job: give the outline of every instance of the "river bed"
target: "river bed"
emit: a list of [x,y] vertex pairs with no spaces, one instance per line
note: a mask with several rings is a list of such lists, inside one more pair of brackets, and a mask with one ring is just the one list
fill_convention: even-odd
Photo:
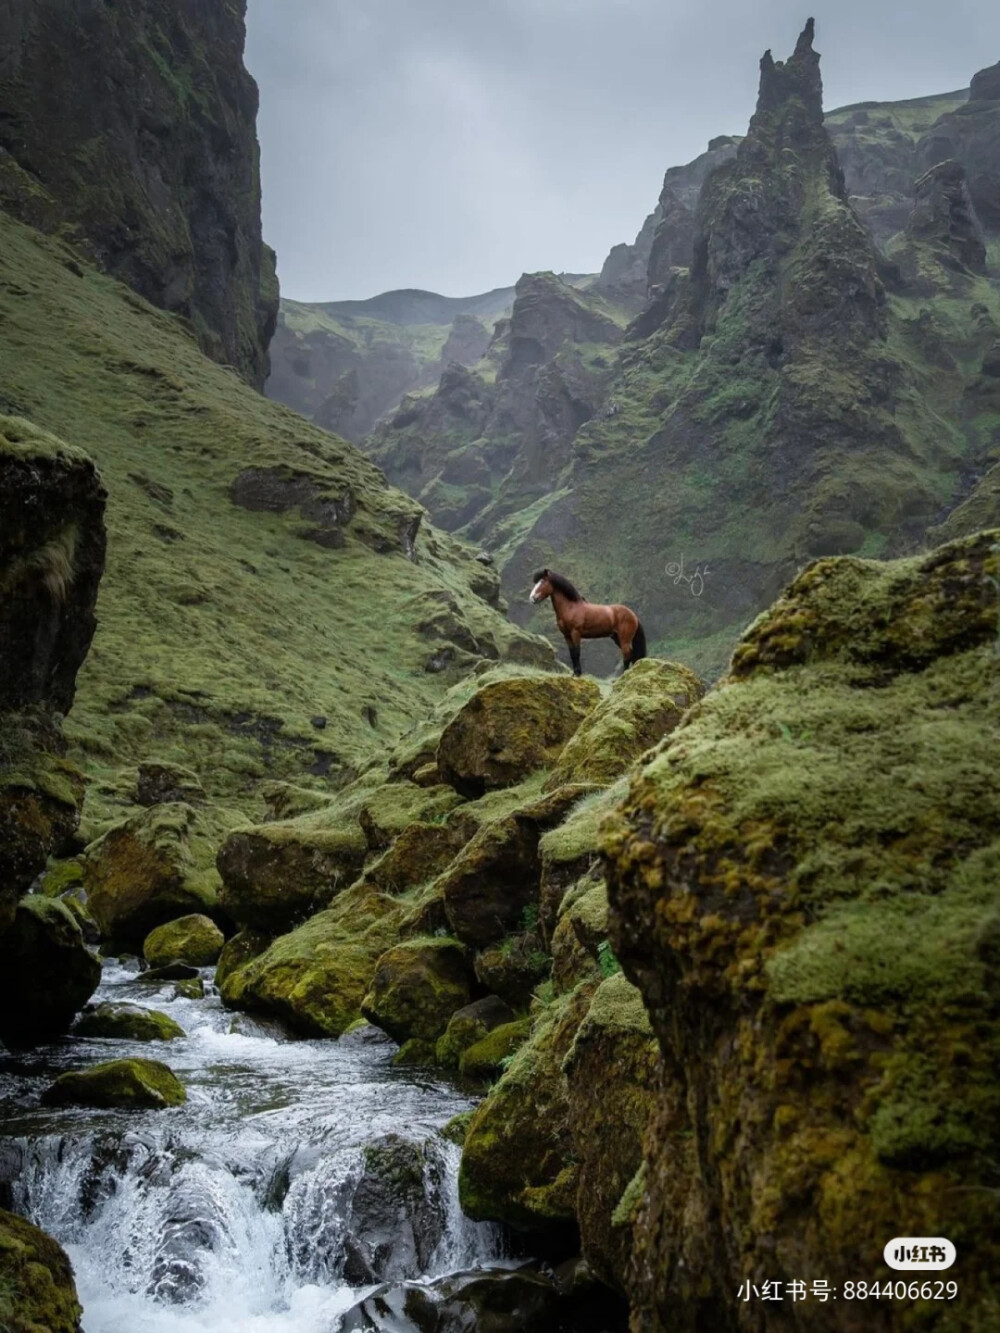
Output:
[[[398,1215],[403,1234],[418,1236],[416,1250],[391,1238],[390,1278],[427,1278],[504,1261],[501,1229],[471,1222],[460,1211],[457,1194],[458,1149],[437,1132],[451,1117],[473,1105],[463,1090],[416,1070],[392,1068],[395,1044],[367,1025],[339,1040],[287,1040],[276,1030],[225,1010],[208,985],[205,999],[179,998],[172,983],[144,984],[135,968],[109,961],[94,1001],[132,1001],[170,1014],[188,1035],[168,1043],[72,1038],[0,1060],[0,1178],[7,1179],[5,1202],[61,1241],[73,1263],[88,1333],[335,1333],[340,1315],[373,1287],[352,1285],[344,1264],[359,1225],[355,1192],[364,1173],[365,1147],[392,1134],[419,1145],[424,1185],[416,1217]],[[187,1105],[170,1110],[135,1112],[40,1108],[39,1094],[59,1072],[125,1056],[160,1059],[169,1064],[187,1088]]]

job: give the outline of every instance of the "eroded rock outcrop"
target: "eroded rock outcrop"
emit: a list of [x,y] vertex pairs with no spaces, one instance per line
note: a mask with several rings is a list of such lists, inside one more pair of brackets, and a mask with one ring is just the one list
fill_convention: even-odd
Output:
[[[665,1077],[652,1124],[637,1207],[632,1274],[636,1328],[744,1327],[734,1296],[741,1283],[822,1273],[833,1285],[879,1265],[886,1238],[900,1234],[949,1236],[963,1255],[963,1328],[991,1317],[990,1273],[996,1271],[997,1201],[978,1185],[997,1152],[997,835],[1000,795],[992,738],[997,724],[996,662],[998,535],[993,531],[896,564],[830,558],[811,564],[741,638],[726,682],[701,702],[633,782],[605,834],[614,948],[645,1001],[663,1054]],[[843,1318],[832,1308],[755,1307],[755,1328],[840,1329]],[[925,1327],[944,1327],[942,1311],[927,1311]]]
[[[192,0],[179,4],[142,0],[124,7],[63,0],[56,10],[17,0],[0,13],[0,46],[6,54],[0,89],[0,196],[5,206],[31,225],[68,232],[91,258],[154,304],[189,317],[204,349],[261,388],[267,372],[267,349],[277,317],[278,295],[274,256],[261,237],[259,159],[256,135],[257,87],[243,65],[246,3],[208,6]],[[125,62],[130,70],[129,79],[108,79],[107,70]]]

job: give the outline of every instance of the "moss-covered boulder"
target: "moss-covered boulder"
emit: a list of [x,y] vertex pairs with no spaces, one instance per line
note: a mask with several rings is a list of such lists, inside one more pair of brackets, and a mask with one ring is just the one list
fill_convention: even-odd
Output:
[[225,1005],[277,1018],[302,1035],[338,1037],[360,1017],[362,1004],[377,961],[395,938],[400,909],[395,901],[361,883],[340,896],[329,907],[257,951],[263,939],[248,932],[236,936],[226,947],[215,977]]
[[79,822],[84,788],[81,773],[58,754],[41,747],[58,744],[54,736],[14,715],[0,716],[0,928],[6,915],[8,923],[17,897],[28,889],[34,879],[44,870],[49,856],[67,854]]
[[616,680],[609,694],[599,702],[568,741],[555,763],[546,785],[549,790],[566,783],[589,782],[607,785],[624,773],[639,756],[670,733],[684,714],[704,694],[704,686],[690,669],[678,663],[648,658],[640,661]]
[[155,969],[171,961],[180,961],[196,967],[211,966],[217,962],[225,942],[224,934],[211,919],[201,914],[191,914],[166,923],[158,927],[147,936],[143,945],[143,954],[147,963]]
[[191,770],[175,763],[163,760],[147,760],[138,765],[134,797],[137,804],[148,807],[166,803],[184,802],[190,804],[197,804],[205,800],[206,794],[198,775]]
[[474,970],[481,987],[498,995],[516,1011],[528,1008],[536,991],[550,976],[552,961],[536,928],[532,927],[512,932],[496,944],[477,952],[474,957]]
[[153,806],[115,826],[87,848],[82,864],[89,908],[106,938],[139,951],[146,936],[158,926],[187,913],[202,913],[216,909],[219,879],[210,858],[214,830],[192,806],[182,802]]
[[633,782],[605,832],[613,947],[644,998],[669,1071],[647,1143],[645,1198],[635,1230],[634,1301],[650,1330],[698,1320],[724,1327],[735,1321],[738,1284],[763,1272],[780,1281],[820,1270],[833,1286],[877,1265],[886,1239],[896,1235],[948,1236],[962,1257],[961,1327],[987,1326],[995,1317],[994,1276],[1000,1266],[1000,1200],[982,1185],[1000,1152],[1000,1027],[997,1023],[1000,847],[1000,766],[995,755],[1000,713],[996,654],[1000,534],[987,532],[912,559],[884,564],[849,558],[818,560],[744,633],[729,678],[702,701]]
[[354,1186],[346,1210],[343,1242],[343,1274],[346,1281],[356,1287],[383,1280],[400,1279],[425,1270],[444,1233],[446,1221],[444,1202],[439,1192],[428,1188],[427,1176],[433,1178],[435,1163],[422,1144],[391,1133],[363,1146],[361,1175]]
[[440,1065],[457,1067],[464,1051],[479,1041],[495,1028],[501,1025],[509,1025],[514,1018],[512,1008],[496,995],[489,995],[476,1000],[453,1013],[443,1034],[436,1042],[436,1059]]
[[593,979],[600,974],[604,961],[607,957],[608,911],[607,889],[603,880],[595,871],[584,876],[565,894],[550,944],[552,959],[552,978],[557,991],[571,990],[582,980]]
[[219,904],[241,927],[276,934],[288,931],[325,906],[352,883],[361,870],[367,851],[366,839],[356,819],[345,816],[332,807],[325,807],[296,819],[234,830],[223,843],[216,860],[222,880]]
[[488,790],[514,785],[536,770],[550,768],[583,720],[600,700],[600,689],[593,681],[565,676],[527,676],[495,681],[481,688],[445,727],[436,751],[436,764],[443,778],[462,794],[475,798]]
[[469,953],[458,941],[446,937],[410,940],[389,949],[378,958],[370,986],[362,1004],[362,1014],[400,1044],[416,1038],[430,1042],[443,1033],[451,1016],[469,1003],[474,979]]
[[568,1095],[562,1065],[596,988],[585,985],[545,1007],[537,1017],[529,1040],[521,1046],[470,1122],[463,1150],[459,1181],[462,1209],[473,1219],[501,1221],[526,1230],[565,1234],[574,1228],[578,1171],[577,1156],[569,1125]]
[[236,933],[224,944],[216,964],[215,985],[221,989],[229,976],[265,951],[272,942],[273,936],[264,933],[245,930]]
[[479,1079],[492,1079],[499,1075],[514,1054],[527,1039],[531,1030],[531,1018],[525,1017],[496,1027],[463,1051],[459,1060],[459,1071],[466,1076]]
[[20,1044],[49,1039],[68,1030],[77,1012],[85,1005],[101,981],[101,963],[85,944],[79,924],[62,902],[31,894],[18,904],[12,926],[0,940],[0,1040]]
[[632,1213],[617,1207],[641,1165],[643,1137],[652,1112],[661,1074],[659,1049],[639,992],[620,972],[601,982],[563,1063],[568,1093],[568,1120],[580,1166],[576,1208],[584,1256],[597,1276],[626,1293],[628,1289],[628,1262],[632,1248]]
[[358,812],[358,820],[369,848],[374,851],[384,849],[410,825],[418,821],[427,822],[442,818],[462,802],[463,798],[451,786],[444,784],[422,786],[410,781],[394,781],[380,786],[361,805]]
[[142,1109],[162,1109],[183,1104],[186,1100],[186,1093],[183,1086],[166,1064],[155,1060],[131,1058],[112,1061],[79,1071],[72,1071],[59,1076],[43,1093],[42,1102],[51,1106],[75,1105],[99,1108]]
[[465,822],[432,823],[418,821],[410,824],[397,836],[381,857],[366,867],[365,877],[389,893],[400,893],[429,881],[445,870],[470,836]]
[[124,1002],[104,1002],[87,1008],[76,1023],[74,1033],[77,1037],[104,1038],[144,1042],[151,1041],[169,1041],[186,1036],[182,1027],[167,1014],[135,1004]]
[[19,1216],[0,1210],[0,1326],[8,1333],[80,1333],[81,1306],[77,1297],[72,1267],[64,1250],[52,1237]]
[[522,924],[526,910],[537,914],[541,868],[538,840],[590,789],[579,785],[562,787],[547,796],[520,804],[510,813],[484,823],[437,882],[453,934],[479,950],[491,946]]

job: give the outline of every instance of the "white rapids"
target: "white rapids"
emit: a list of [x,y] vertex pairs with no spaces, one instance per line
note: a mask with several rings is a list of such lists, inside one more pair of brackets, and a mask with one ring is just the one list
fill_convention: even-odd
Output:
[[[172,982],[157,989],[136,980],[136,971],[109,962],[96,1000],[130,1000],[171,1014],[188,1035],[167,1044],[72,1038],[0,1062],[0,1169],[6,1160],[11,1204],[63,1243],[74,1267],[88,1333],[336,1333],[340,1315],[373,1287],[353,1287],[344,1276],[344,1236],[353,1189],[361,1175],[364,1146],[390,1133],[422,1145],[426,1210],[435,1220],[434,1248],[423,1268],[395,1275],[416,1280],[503,1261],[500,1229],[466,1220],[458,1205],[458,1149],[437,1134],[446,1121],[472,1104],[461,1090],[390,1064],[395,1046],[368,1027],[337,1041],[289,1041],[242,1016],[235,1020],[213,994],[202,1000],[175,998]],[[38,1092],[62,1070],[128,1055],[162,1059],[188,1088],[187,1105],[156,1113],[39,1108]]]

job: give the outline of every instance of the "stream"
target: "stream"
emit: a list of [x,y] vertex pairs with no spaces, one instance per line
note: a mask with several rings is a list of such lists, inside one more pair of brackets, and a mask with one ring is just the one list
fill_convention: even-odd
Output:
[[[383,1279],[424,1279],[504,1261],[501,1229],[464,1218],[456,1197],[459,1149],[437,1134],[447,1120],[473,1103],[460,1090],[412,1069],[392,1068],[393,1042],[366,1026],[336,1041],[289,1040],[268,1026],[225,1010],[208,984],[204,1000],[177,997],[173,983],[143,984],[135,968],[109,961],[94,1001],[132,1001],[170,1014],[188,1035],[169,1043],[73,1038],[0,1060],[0,1202],[34,1221],[64,1244],[74,1266],[86,1333],[333,1333],[341,1314]],[[59,1072],[125,1056],[163,1059],[188,1089],[187,1105],[171,1110],[133,1112],[40,1108],[38,1095]],[[407,1162],[418,1162],[415,1191],[411,1174],[405,1204],[365,1176],[364,1148],[388,1136]]]

